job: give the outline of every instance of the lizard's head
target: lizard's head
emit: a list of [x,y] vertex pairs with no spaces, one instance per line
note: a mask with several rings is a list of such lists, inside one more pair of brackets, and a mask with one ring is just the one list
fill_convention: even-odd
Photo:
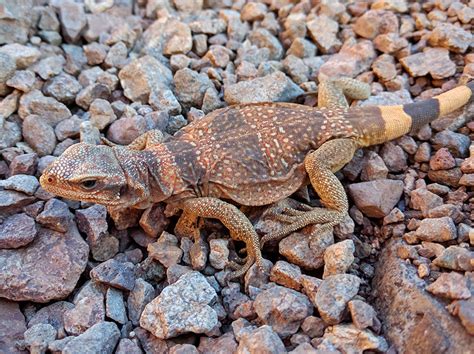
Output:
[[127,184],[126,176],[112,148],[107,146],[79,143],[70,147],[44,171],[40,179],[41,186],[49,192],[65,198],[90,202],[112,206],[117,206],[125,202],[121,196],[123,190]]

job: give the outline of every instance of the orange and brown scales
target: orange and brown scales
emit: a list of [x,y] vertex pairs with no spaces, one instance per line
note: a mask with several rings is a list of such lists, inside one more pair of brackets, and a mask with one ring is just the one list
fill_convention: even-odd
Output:
[[304,159],[308,153],[315,150],[327,140],[337,138],[355,138],[359,134],[354,129],[344,110],[318,109],[301,105],[281,103],[276,104],[270,103],[228,107],[214,112],[186,127],[163,144],[167,154],[174,156],[177,173],[185,184],[193,187],[195,193],[199,196],[208,196],[230,199],[244,205],[265,205],[281,199],[293,193],[307,181],[304,166]]

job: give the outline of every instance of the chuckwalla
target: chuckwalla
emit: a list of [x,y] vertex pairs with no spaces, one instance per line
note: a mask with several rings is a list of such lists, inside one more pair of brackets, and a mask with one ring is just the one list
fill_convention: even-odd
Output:
[[[115,208],[145,208],[162,201],[183,210],[175,232],[198,237],[197,221],[199,217],[219,219],[229,230],[232,238],[246,243],[247,257],[245,264],[230,275],[235,278],[246,272],[253,263],[262,266],[260,246],[271,239],[278,239],[309,224],[320,224],[321,229],[329,229],[341,222],[348,210],[348,200],[342,185],[334,174],[351,160],[356,149],[385,142],[397,138],[463,106],[473,98],[474,81],[457,87],[434,98],[404,105],[349,108],[345,96],[357,99],[367,98],[370,93],[369,86],[353,79],[343,78],[320,83],[317,108],[289,103],[262,103],[231,106],[217,110],[189,124],[173,136],[164,139],[159,131],[150,131],[127,146],[92,145],[81,143],[71,146],[45,170],[40,180],[42,186],[48,191],[66,198],[98,203]],[[287,222],[280,232],[266,235],[260,240],[251,223],[235,204],[250,206],[266,205],[284,199],[309,182],[321,198],[324,208],[285,209],[280,219]]]

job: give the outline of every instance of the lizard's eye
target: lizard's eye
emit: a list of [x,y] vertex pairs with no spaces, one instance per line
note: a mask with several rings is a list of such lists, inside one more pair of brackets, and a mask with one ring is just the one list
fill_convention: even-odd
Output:
[[97,181],[95,180],[86,180],[82,182],[81,181],[81,186],[85,189],[92,189],[97,185]]

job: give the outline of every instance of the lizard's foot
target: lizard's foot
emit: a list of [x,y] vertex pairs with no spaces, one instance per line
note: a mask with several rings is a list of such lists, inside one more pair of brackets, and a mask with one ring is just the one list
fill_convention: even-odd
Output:
[[[245,274],[255,262],[255,258],[251,256],[247,256],[246,260],[244,265],[241,265],[235,262],[230,262],[228,267],[235,270],[231,272],[226,276],[225,282],[227,283],[231,280],[238,278]],[[263,273],[263,267],[260,262],[256,262],[259,268]]]
[[262,248],[266,242],[273,240],[280,240],[289,234],[311,224],[319,224],[317,229],[321,229],[321,232],[325,232],[331,230],[333,226],[338,224],[345,218],[345,212],[343,212],[322,208],[315,208],[309,211],[303,211],[290,208],[285,208],[286,214],[277,215],[277,218],[288,224],[281,228],[278,232],[267,234],[260,241],[260,247]]

